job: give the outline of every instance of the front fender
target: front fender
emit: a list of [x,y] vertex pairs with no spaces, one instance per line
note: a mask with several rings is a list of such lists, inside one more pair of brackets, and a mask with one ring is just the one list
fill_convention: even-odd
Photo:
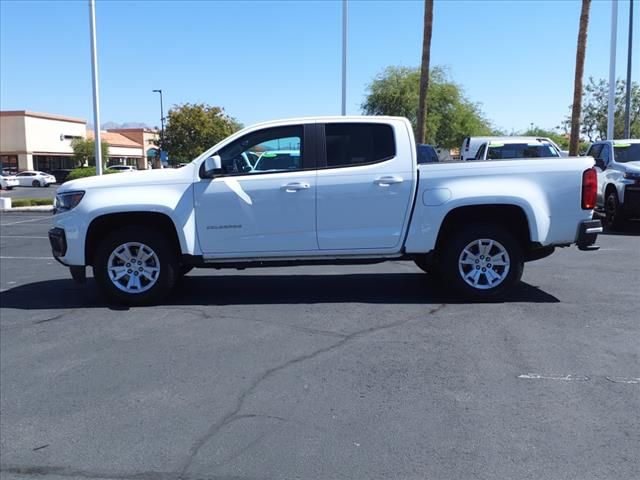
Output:
[[87,234],[91,224],[95,220],[108,214],[139,213],[150,212],[164,214],[173,222],[182,253],[196,255],[195,217],[193,207],[193,184],[174,184],[170,185],[149,185],[124,188],[100,188],[88,189],[79,205],[71,211],[54,215],[53,226],[64,229],[68,248],[65,256],[59,259],[67,265],[85,265],[85,250]]

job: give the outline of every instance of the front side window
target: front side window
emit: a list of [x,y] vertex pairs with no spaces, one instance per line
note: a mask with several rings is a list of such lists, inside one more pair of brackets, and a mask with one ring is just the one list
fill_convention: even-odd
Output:
[[290,127],[280,127],[262,130],[250,133],[224,147],[217,153],[221,158],[222,173],[228,175],[239,175],[291,171],[302,169],[303,149],[303,126],[292,126]]
[[396,152],[394,133],[391,125],[366,123],[330,123],[325,125],[326,145],[326,161],[329,168],[354,166],[379,162],[391,159],[395,156]]

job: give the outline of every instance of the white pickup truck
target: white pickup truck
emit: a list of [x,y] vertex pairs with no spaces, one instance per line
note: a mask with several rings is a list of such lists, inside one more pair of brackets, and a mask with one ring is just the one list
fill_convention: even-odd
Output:
[[594,242],[602,229],[599,220],[592,220],[597,181],[592,157],[449,163],[417,164],[416,146],[409,120],[395,117],[318,117],[265,123],[246,128],[225,139],[182,168],[136,172],[75,180],[63,184],[57,193],[53,226],[49,233],[54,258],[70,268],[74,280],[85,281],[85,266],[92,265],[94,278],[110,301],[134,305],[163,301],[179,277],[194,267],[233,268],[311,264],[375,263],[387,260],[410,259],[470,300],[503,298],[522,277],[524,263],[550,255],[555,247],[576,244],[582,250],[596,249]]

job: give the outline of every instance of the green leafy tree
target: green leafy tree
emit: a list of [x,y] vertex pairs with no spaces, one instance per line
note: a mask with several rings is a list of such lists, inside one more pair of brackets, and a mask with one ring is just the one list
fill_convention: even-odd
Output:
[[241,124],[225,114],[222,108],[201,104],[194,104],[186,103],[172,108],[168,113],[164,136],[163,149],[167,151],[172,163],[177,163],[191,160],[212,146],[241,128]]
[[[72,140],[71,145],[74,153],[73,157],[76,164],[80,166],[86,165],[95,167],[95,140],[82,138],[77,138]],[[109,148],[108,143],[101,141],[101,149],[102,163],[106,165],[108,158],[108,152]]]
[[568,136],[562,134],[550,129],[545,129],[537,126],[533,126],[522,133],[517,135],[548,138],[552,140],[559,146],[564,150],[568,150],[570,141]]
[[[493,133],[490,123],[484,116],[478,105],[467,99],[461,86],[450,80],[445,70],[440,67],[434,67],[430,73],[427,102],[429,106],[426,121],[426,142],[444,148],[459,147],[465,136],[489,135]],[[417,131],[417,115],[419,99],[420,69],[416,68],[390,66],[378,75],[368,87],[368,93],[361,107],[366,115],[390,115],[407,117],[411,122],[416,133]]]
[[[608,81],[603,79],[597,80],[590,77],[583,94],[583,105],[580,123],[581,127],[580,132],[591,141],[606,139],[608,115]],[[622,80],[617,80],[615,90],[614,138],[624,138],[624,125],[625,103],[626,82]],[[630,133],[631,138],[640,138],[640,85],[632,81],[631,88]],[[563,123],[565,130],[572,123],[568,117]]]

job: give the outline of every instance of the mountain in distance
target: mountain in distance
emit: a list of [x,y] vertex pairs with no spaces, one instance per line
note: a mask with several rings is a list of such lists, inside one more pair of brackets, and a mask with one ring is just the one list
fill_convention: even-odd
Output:
[[[145,123],[139,122],[128,122],[120,123],[109,121],[101,124],[101,129],[104,130],[114,129],[137,128],[141,128],[152,129],[155,128],[150,126]],[[87,124],[87,129],[93,129],[93,124],[89,122]]]
[[113,122],[109,121],[102,124],[102,129],[106,130],[111,129],[137,128],[145,128],[149,129],[153,127],[151,127],[144,123],[140,122],[127,122],[121,123]]

